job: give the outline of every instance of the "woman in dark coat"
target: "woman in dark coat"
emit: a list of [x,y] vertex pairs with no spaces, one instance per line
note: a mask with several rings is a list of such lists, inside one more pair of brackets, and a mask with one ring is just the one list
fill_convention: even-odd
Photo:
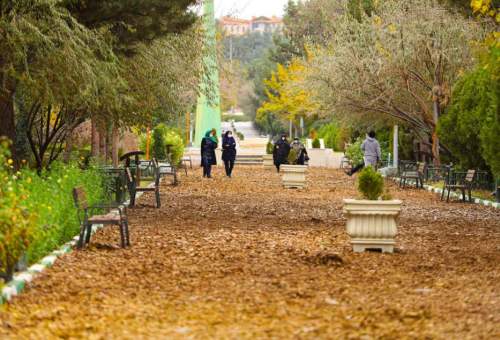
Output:
[[278,172],[280,171],[280,165],[283,164],[288,164],[288,158],[290,150],[290,146],[289,142],[288,142],[285,134],[283,134],[280,139],[275,143],[273,151],[273,160]]
[[217,130],[213,129],[206,132],[205,136],[202,140],[201,145],[201,164],[203,168],[203,177],[211,178],[211,171],[212,165],[216,165],[217,163],[215,152],[218,146],[218,141],[216,135],[216,131]]
[[231,131],[227,131],[223,137],[222,148],[223,148],[222,159],[224,161],[226,174],[229,177],[231,177],[235,162],[236,156],[236,142],[233,136]]

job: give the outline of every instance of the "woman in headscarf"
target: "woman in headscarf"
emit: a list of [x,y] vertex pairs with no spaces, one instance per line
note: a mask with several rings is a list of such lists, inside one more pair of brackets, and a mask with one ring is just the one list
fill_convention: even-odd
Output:
[[232,131],[227,131],[224,135],[222,145],[223,150],[222,157],[223,162],[224,160],[226,174],[229,178],[231,177],[235,162],[236,156],[236,141],[232,135]]
[[218,146],[218,140],[216,136],[216,131],[217,130],[213,129],[206,132],[205,136],[202,140],[201,145],[201,164],[203,168],[203,177],[211,178],[211,171],[212,165],[216,165],[217,163],[215,152]]
[[273,160],[278,172],[280,171],[280,165],[283,164],[288,164],[288,157],[290,150],[290,145],[287,139],[287,138],[286,134],[282,134],[280,140],[279,140],[274,144],[273,155]]

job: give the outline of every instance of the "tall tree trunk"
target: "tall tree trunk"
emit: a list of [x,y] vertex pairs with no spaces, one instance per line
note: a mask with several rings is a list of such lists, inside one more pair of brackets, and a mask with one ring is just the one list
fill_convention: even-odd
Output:
[[91,120],[91,154],[94,159],[97,159],[99,156],[99,136],[97,128],[97,123],[94,117]]
[[109,126],[106,126],[105,130],[106,144],[106,160],[105,158],[106,163],[111,162],[112,162],[112,130],[113,126],[111,124],[111,130]]
[[15,111],[14,110],[14,95],[3,97],[2,95],[0,98],[0,135],[8,138],[12,141],[11,148],[11,156],[17,165],[18,163],[17,154],[14,145],[16,138]]
[[73,132],[69,134],[67,139],[66,142],[63,156],[63,160],[65,163],[69,163],[73,147],[74,143],[75,136],[74,135],[75,132]]
[[99,152],[100,158],[103,163],[106,163],[107,152],[106,137],[106,127],[105,123],[100,123],[98,127],[99,137]]
[[112,163],[115,168],[119,166],[118,148],[119,140],[119,131],[118,126],[115,122],[113,125],[112,136]]
[[437,127],[440,114],[440,108],[439,97],[435,96],[434,95],[433,109],[433,113],[434,127],[432,133],[432,152],[434,160],[434,165],[439,166],[440,164],[440,143],[439,138],[437,134]]

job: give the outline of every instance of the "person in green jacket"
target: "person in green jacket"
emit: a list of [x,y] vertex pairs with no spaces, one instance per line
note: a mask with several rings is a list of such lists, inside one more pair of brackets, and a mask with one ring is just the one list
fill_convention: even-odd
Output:
[[218,140],[216,135],[216,131],[217,130],[213,129],[206,132],[205,136],[202,140],[201,145],[201,165],[203,168],[203,177],[211,178],[211,173],[212,165],[216,165],[217,163],[215,152],[218,146]]

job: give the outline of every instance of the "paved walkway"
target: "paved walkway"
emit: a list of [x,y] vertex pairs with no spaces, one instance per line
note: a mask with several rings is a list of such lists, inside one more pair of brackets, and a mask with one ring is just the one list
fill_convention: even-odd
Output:
[[67,254],[8,306],[0,309],[0,339],[24,339],[81,338],[96,339],[187,338],[202,339],[309,338],[313,339],[358,338],[369,335],[373,338],[495,338],[500,322],[500,273],[499,268],[500,212],[491,208],[459,203],[443,204],[431,193],[413,190],[399,191],[393,187],[393,194],[405,201],[398,238],[398,252],[392,255],[375,253],[353,254],[350,248],[342,214],[342,198],[355,196],[352,179],[337,171],[312,170],[309,176],[309,189],[302,191],[287,191],[281,188],[280,179],[275,172],[239,167],[232,180],[224,179],[219,169],[214,180],[202,180],[197,172],[181,178],[182,182],[178,187],[163,186],[161,210],[152,209],[153,196],[144,196],[139,207],[130,211],[132,247],[126,250],[116,248],[119,237],[116,229],[107,228],[98,232],[90,249]]

